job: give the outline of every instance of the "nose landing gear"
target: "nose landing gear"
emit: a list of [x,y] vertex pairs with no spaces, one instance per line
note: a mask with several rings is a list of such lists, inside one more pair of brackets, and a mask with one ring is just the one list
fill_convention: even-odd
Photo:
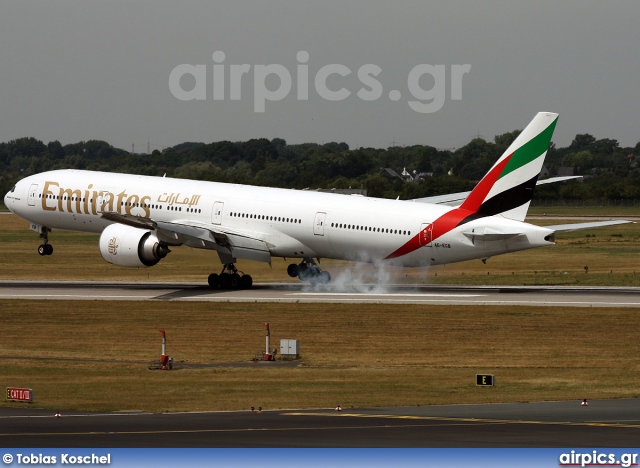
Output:
[[227,264],[223,266],[222,272],[219,275],[214,273],[209,275],[208,280],[209,286],[214,289],[220,288],[221,289],[247,289],[251,288],[253,282],[251,276],[240,271],[236,268],[234,264]]
[[330,272],[322,271],[312,258],[306,258],[299,264],[290,264],[286,270],[290,277],[297,277],[302,281],[308,281],[313,287],[317,284],[329,284],[331,277],[329,273]]
[[38,247],[38,252],[40,256],[51,255],[53,252],[53,246],[50,244],[43,244]]
[[48,234],[51,230],[46,227],[42,227],[39,238],[43,239],[43,243],[38,248],[38,254],[42,256],[49,255],[53,254],[53,246],[47,242],[49,242],[48,238]]

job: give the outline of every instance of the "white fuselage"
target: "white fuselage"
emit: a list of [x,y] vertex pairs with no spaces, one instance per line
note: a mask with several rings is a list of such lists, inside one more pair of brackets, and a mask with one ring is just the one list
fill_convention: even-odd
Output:
[[[315,192],[157,177],[74,170],[57,170],[34,175],[21,180],[5,197],[5,203],[11,211],[32,223],[54,229],[99,233],[112,222],[101,218],[103,211],[148,218],[156,222],[179,223],[208,226],[213,230],[229,230],[266,243],[271,256],[293,258],[327,258],[369,262],[383,260],[414,239],[429,225],[439,220],[454,208],[432,204]],[[547,229],[498,216],[475,219],[440,234],[429,242],[387,261],[404,266],[424,266],[462,261],[553,244],[552,240],[544,240],[553,232]],[[193,247],[212,248],[194,243]]]

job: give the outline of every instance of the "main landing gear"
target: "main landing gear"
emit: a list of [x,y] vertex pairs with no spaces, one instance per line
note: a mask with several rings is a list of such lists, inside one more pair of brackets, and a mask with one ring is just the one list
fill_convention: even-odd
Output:
[[251,276],[242,272],[238,271],[234,264],[228,264],[223,266],[222,272],[219,274],[210,274],[208,278],[208,283],[213,290],[219,288],[222,289],[247,289],[251,288],[253,282]]
[[313,286],[320,284],[329,284],[331,277],[329,273],[330,272],[322,271],[312,258],[306,258],[299,264],[290,264],[287,269],[287,272],[290,277],[297,277],[302,281],[308,281]]
[[49,245],[48,234],[51,230],[45,227],[42,227],[42,230],[40,234],[40,238],[43,239],[43,243],[38,248],[38,254],[42,256],[49,255],[53,254],[53,247],[50,243]]

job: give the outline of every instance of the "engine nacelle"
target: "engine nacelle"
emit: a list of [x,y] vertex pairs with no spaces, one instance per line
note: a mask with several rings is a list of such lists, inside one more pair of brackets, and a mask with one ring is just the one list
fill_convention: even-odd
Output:
[[167,246],[161,244],[156,236],[150,231],[136,228],[120,224],[113,224],[105,228],[100,237],[99,245],[101,254],[106,261],[112,264],[125,267],[149,267],[156,264],[170,252]]

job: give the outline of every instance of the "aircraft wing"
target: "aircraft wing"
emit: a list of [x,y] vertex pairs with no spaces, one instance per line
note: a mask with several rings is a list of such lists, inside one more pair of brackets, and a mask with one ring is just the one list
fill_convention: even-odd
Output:
[[115,212],[103,212],[101,215],[102,218],[111,221],[122,224],[141,229],[148,229],[155,230],[157,227],[154,221],[149,218],[131,215],[124,214],[120,214]]
[[[467,191],[468,192],[462,192],[415,199],[410,201],[424,203],[441,204],[451,206],[458,206],[464,201],[471,192]],[[568,180],[582,178],[582,176],[564,176],[560,177],[556,177],[537,181],[535,185],[542,185],[552,183],[560,182]]]
[[566,232],[600,227],[607,226],[625,224],[631,223],[635,223],[634,221],[624,220],[609,220],[607,221],[590,222],[582,223],[566,224],[560,225],[542,226],[557,232]]
[[559,176],[561,177],[556,177],[540,180],[537,181],[536,185],[542,185],[551,183],[562,182],[568,180],[576,179],[580,179],[584,177],[582,176]]
[[145,217],[107,212],[102,214],[102,218],[118,223],[141,229],[146,229],[154,231],[158,239],[171,245],[185,244],[192,247],[201,248],[211,248],[216,250],[221,254],[236,258],[240,258],[270,263],[271,257],[269,246],[265,241],[254,237],[248,233],[237,230],[228,229],[221,226],[183,220],[174,222],[156,221]]
[[443,205],[456,206],[460,205],[467,197],[471,192],[467,191],[468,192],[461,192],[449,194],[435,196],[416,199],[410,200],[412,201],[422,203],[441,204]]

